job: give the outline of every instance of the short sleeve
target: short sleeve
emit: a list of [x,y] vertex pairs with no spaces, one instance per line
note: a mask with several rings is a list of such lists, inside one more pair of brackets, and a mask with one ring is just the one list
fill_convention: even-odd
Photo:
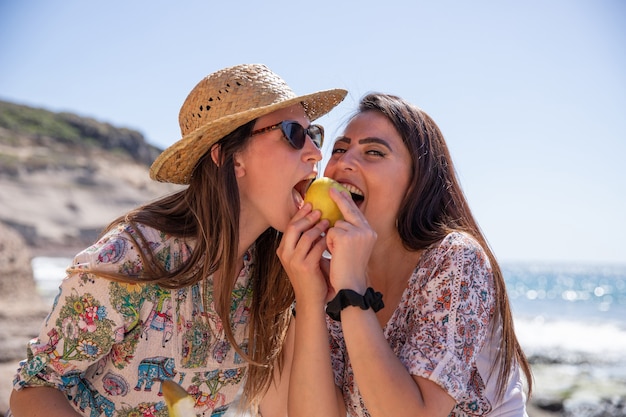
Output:
[[480,245],[471,238],[459,233],[449,234],[437,248],[431,251],[411,278],[409,290],[403,301],[406,313],[406,342],[400,346],[398,355],[411,374],[424,377],[438,383],[458,402],[467,401],[468,391],[473,391],[472,397],[481,399],[484,386],[475,366],[478,355],[487,338],[494,307],[493,277],[488,259]]
[[[113,356],[115,360],[124,361],[127,355],[132,353],[132,341],[137,339],[135,332],[140,331],[139,320],[141,307],[146,297],[146,291],[154,291],[157,286],[117,282],[99,275],[109,273],[124,273],[137,274],[141,269],[139,254],[123,231],[116,230],[103,237],[99,242],[77,255],[62,282],[51,311],[42,326],[39,335],[30,341],[27,347],[27,359],[21,362],[14,383],[16,390],[28,386],[51,386],[61,389],[71,383],[70,376],[86,370],[110,353],[113,346],[125,348]],[[130,343],[124,345],[126,338]]]

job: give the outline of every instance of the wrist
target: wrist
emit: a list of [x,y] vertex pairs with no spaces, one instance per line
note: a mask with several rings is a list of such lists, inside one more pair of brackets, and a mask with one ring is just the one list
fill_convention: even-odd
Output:
[[355,306],[360,308],[363,310],[371,309],[376,313],[384,307],[381,293],[373,290],[374,289],[370,287],[362,294],[350,289],[343,289],[338,291],[336,296],[326,305],[326,312],[334,321],[341,321],[340,313],[343,309],[349,306]]
[[295,317],[297,312],[299,317],[314,317],[318,315],[323,317],[325,313],[325,302],[318,303],[299,301],[296,299],[292,305],[291,310],[294,317]]

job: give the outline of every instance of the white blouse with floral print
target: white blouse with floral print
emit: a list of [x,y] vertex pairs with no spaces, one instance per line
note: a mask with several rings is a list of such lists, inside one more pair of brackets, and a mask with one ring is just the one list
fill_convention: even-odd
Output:
[[[170,379],[180,384],[194,397],[197,415],[222,416],[231,404],[244,380],[247,365],[225,337],[221,321],[214,312],[212,293],[207,294],[211,311],[205,311],[203,304],[204,290],[200,284],[172,291],[151,283],[132,284],[117,282],[97,275],[104,272],[117,273],[137,276],[143,268],[138,249],[129,235],[137,232],[129,225],[122,225],[107,234],[94,245],[77,255],[60,287],[60,291],[38,337],[29,342],[26,361],[22,361],[14,382],[14,389],[35,386],[51,386],[62,390],[76,410],[86,416],[168,416],[161,390],[161,380]],[[231,316],[235,338],[242,349],[246,352],[251,288],[250,273],[253,255],[249,251],[244,260],[244,265],[234,289]],[[148,244],[168,271],[177,269],[191,254],[189,243],[144,226],[139,226]],[[213,288],[210,276],[208,286]]]
[[[452,232],[437,245],[427,248],[409,280],[400,302],[383,331],[389,345],[410,373],[434,381],[448,392],[457,402],[450,416],[526,416],[525,400],[520,373],[517,365],[512,373],[503,397],[496,401],[496,383],[498,367],[490,374],[499,343],[500,327],[491,335],[491,324],[495,304],[493,275],[489,261],[482,247],[472,238],[464,234]],[[327,318],[331,339],[331,352],[336,384],[342,388],[349,416],[369,416],[355,380],[343,337],[341,323]]]

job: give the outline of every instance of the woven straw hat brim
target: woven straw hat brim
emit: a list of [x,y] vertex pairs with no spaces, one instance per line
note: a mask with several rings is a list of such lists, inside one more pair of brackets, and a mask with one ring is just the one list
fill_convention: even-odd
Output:
[[225,116],[205,124],[188,134],[161,153],[150,167],[150,177],[154,180],[179,184],[188,184],[193,170],[201,157],[208,151],[213,144],[239,127],[255,119],[278,110],[298,103],[302,103],[311,122],[326,114],[345,98],[347,91],[342,89],[332,89],[296,97],[277,103],[252,109],[232,115]]

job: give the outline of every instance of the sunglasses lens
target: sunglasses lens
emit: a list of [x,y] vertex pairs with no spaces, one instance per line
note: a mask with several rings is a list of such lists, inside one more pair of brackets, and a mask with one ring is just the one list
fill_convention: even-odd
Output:
[[295,149],[301,149],[304,147],[305,139],[305,130],[299,123],[295,122],[287,121],[289,122],[283,122],[281,126],[283,133],[290,143]]
[[314,144],[319,148],[321,148],[323,141],[323,133],[324,135],[323,127],[319,125],[311,125],[306,129],[302,127],[299,123],[291,121],[284,121],[281,126],[282,132],[289,142],[294,148],[299,150],[303,148],[306,140],[307,135],[311,138]]
[[319,125],[310,125],[308,129],[307,130],[308,135],[310,136],[315,145],[319,148],[321,148],[323,143],[324,133],[323,127]]

